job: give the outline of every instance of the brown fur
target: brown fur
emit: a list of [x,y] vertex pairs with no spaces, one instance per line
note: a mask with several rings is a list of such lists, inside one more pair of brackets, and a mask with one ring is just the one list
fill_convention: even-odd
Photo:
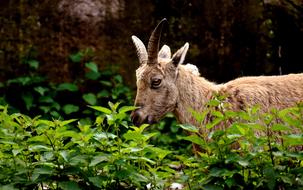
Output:
[[184,69],[180,69],[179,79],[177,84],[179,91],[179,96],[178,107],[174,111],[175,115],[181,123],[189,123],[194,124],[194,120],[189,112],[187,111],[189,107],[197,111],[201,111],[204,109],[205,103],[209,101],[214,93],[227,97],[228,102],[231,104],[233,110],[239,110],[256,105],[259,105],[262,111],[269,111],[274,108],[281,109],[294,106],[298,103],[303,101],[303,74],[292,74],[279,76],[244,77],[236,79],[224,84],[218,85],[209,82],[203,78],[193,75],[186,71],[181,71]]

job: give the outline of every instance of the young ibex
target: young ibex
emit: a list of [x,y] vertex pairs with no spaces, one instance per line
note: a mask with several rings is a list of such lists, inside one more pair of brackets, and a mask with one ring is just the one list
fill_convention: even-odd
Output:
[[137,51],[140,65],[136,72],[137,82],[137,93],[135,103],[138,109],[134,111],[131,116],[133,122],[137,125],[147,122],[151,124],[160,120],[167,112],[173,112],[179,122],[197,126],[196,121],[189,110],[192,109],[198,112],[203,111],[207,102],[212,98],[214,94],[225,95],[233,110],[241,110],[248,106],[259,105],[262,111],[268,111],[273,108],[282,109],[287,107],[294,106],[298,103],[303,101],[303,74],[292,74],[281,76],[272,76],[244,77],[236,79],[224,84],[217,85],[199,76],[197,68],[191,64],[182,65],[189,46],[186,42],[171,58],[171,52],[169,47],[164,45],[159,52],[159,43],[163,24],[167,21],[163,19],[154,30],[151,35],[148,43],[147,52],[143,43],[135,36],[131,36]]

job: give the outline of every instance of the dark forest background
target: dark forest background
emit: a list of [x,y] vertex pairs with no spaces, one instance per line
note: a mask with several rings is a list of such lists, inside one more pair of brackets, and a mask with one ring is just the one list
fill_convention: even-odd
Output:
[[190,42],[190,48],[186,61],[198,66],[203,77],[219,83],[227,81],[240,76],[253,75],[273,75],[303,72],[303,2],[299,0],[190,0],[186,1],[172,0],[91,0],[1,0],[0,5],[0,81],[3,81],[24,74],[27,68],[23,63],[27,60],[36,60],[39,64],[38,72],[46,76],[53,82],[72,82],[84,73],[83,63],[76,63],[70,60],[70,55],[89,49],[91,53],[90,57],[102,71],[102,68],[119,66],[119,72],[126,80],[129,86],[135,87],[135,70],[139,63],[130,37],[135,34],[146,44],[150,34],[159,20],[166,17],[169,24],[165,27],[161,45],[168,44],[175,51],[186,42]]

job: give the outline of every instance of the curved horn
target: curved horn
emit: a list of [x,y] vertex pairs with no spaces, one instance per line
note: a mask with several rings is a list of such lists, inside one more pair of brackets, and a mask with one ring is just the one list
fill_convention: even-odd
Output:
[[134,44],[135,45],[138,58],[141,65],[144,64],[146,64],[148,59],[147,52],[145,47],[143,43],[140,39],[133,35],[132,37],[131,37]]
[[153,64],[157,63],[159,48],[160,39],[163,25],[165,21],[166,22],[167,21],[166,18],[165,18],[160,21],[160,22],[154,30],[151,35],[148,44],[148,51],[147,49],[148,57],[148,64]]

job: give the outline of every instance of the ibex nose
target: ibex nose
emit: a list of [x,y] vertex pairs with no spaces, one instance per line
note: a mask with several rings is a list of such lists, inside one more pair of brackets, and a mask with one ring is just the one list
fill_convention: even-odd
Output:
[[131,118],[133,123],[137,126],[139,126],[144,123],[153,124],[155,123],[154,117],[150,116],[152,115],[147,115],[145,116],[142,111],[142,110],[139,109],[134,111],[131,114]]
[[139,126],[143,123],[145,119],[143,114],[141,110],[140,112],[140,109],[138,109],[134,111],[131,113],[131,119],[133,123],[137,126]]

